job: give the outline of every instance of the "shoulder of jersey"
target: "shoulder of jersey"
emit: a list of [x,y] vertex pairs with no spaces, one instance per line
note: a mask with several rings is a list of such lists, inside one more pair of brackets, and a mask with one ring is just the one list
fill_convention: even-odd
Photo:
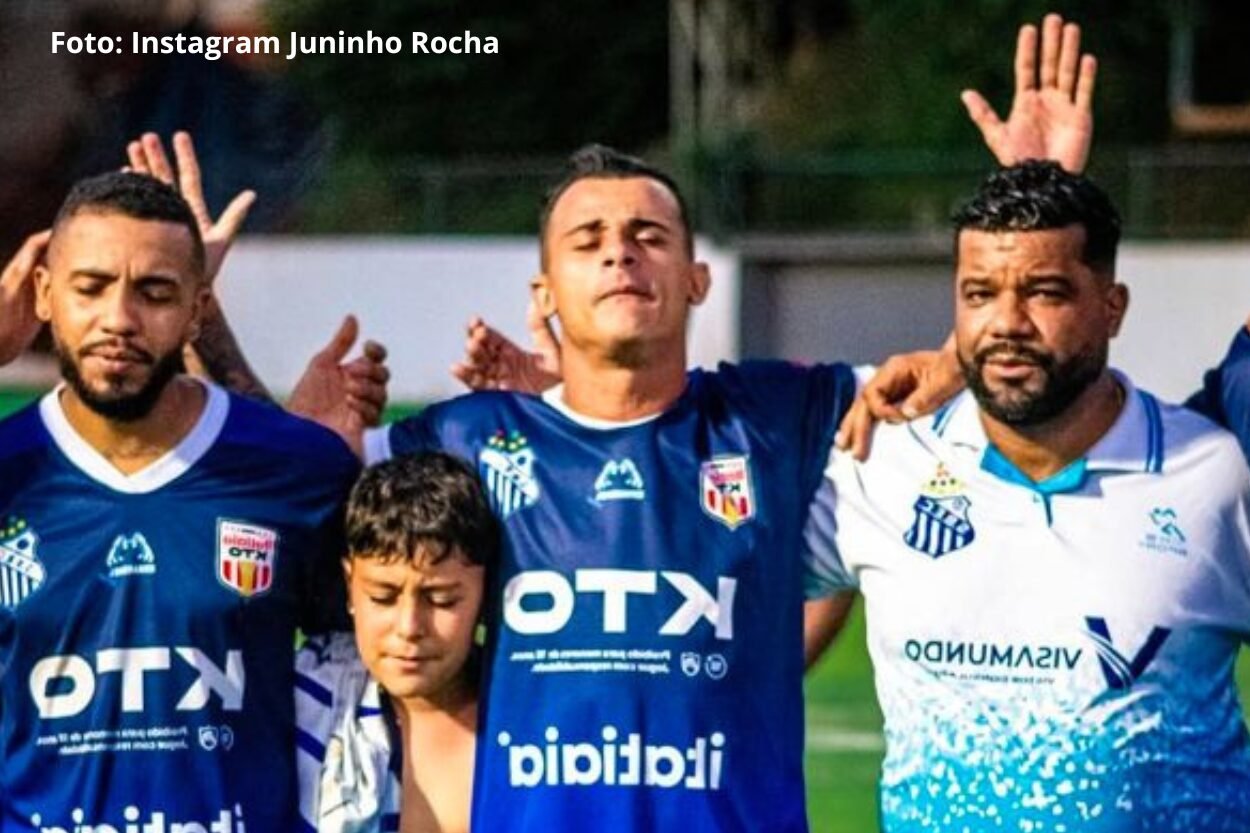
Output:
[[1203,415],[1181,405],[1165,402],[1153,397],[1157,403],[1162,429],[1164,448],[1164,472],[1172,467],[1168,463],[1197,454],[1207,464],[1224,468],[1230,476],[1250,480],[1250,468],[1236,436],[1232,432]]
[[340,673],[343,668],[358,668],[362,663],[353,633],[347,632],[332,632],[308,637],[296,653],[296,671],[313,677],[326,676],[332,677]]
[[0,464],[17,458],[31,451],[44,448],[50,443],[50,437],[45,428],[39,412],[39,404],[37,400],[0,421]]
[[901,461],[914,464],[916,460],[945,460],[950,450],[949,443],[939,428],[951,414],[952,410],[960,405],[961,399],[957,397],[934,413],[921,416],[909,421],[898,423],[879,422],[873,428],[869,458],[864,462],[855,461],[848,452],[834,450],[834,459],[856,467],[884,468],[893,470]]
[[254,448],[258,452],[281,457],[297,465],[301,463],[323,470],[326,466],[345,467],[354,471],[360,465],[345,441],[332,431],[312,421],[290,413],[278,406],[230,393],[230,411],[219,442]]
[[780,360],[749,360],[739,363],[721,362],[714,372],[699,370],[692,371],[689,378],[693,390],[705,392],[701,398],[717,397],[753,409],[758,409],[770,419],[785,414],[785,408],[802,407],[813,389],[812,385],[817,373],[844,372],[849,391],[853,393],[854,379],[849,367],[844,365],[806,365]]
[[462,421],[519,408],[527,408],[542,404],[542,399],[539,395],[509,391],[472,391],[430,405],[418,414],[419,418],[437,421]]
[[794,383],[801,381],[809,369],[802,365],[781,360],[763,359],[765,360],[747,360],[739,363],[719,362],[714,373],[697,369],[691,372],[691,380],[706,380],[725,388],[733,388],[742,387],[750,390]]

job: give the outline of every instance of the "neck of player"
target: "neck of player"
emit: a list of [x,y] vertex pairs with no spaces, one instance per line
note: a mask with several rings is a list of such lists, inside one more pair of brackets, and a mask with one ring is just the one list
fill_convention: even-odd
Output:
[[416,731],[444,726],[450,729],[453,724],[466,726],[472,731],[475,727],[478,696],[475,682],[465,670],[439,690],[425,696],[395,697],[390,698],[401,726],[410,731]]
[[988,438],[1000,452],[1022,472],[1035,482],[1039,482],[1057,473],[1086,454],[1110,429],[1123,409],[1125,394],[1120,384],[1109,371],[1104,371],[1095,382],[1089,385],[1065,411],[1047,422],[1029,426],[1012,426],[999,422],[982,411],[981,419]]
[[61,389],[60,402],[67,421],[82,438],[122,473],[128,475],[143,469],[163,456],[179,444],[194,428],[206,405],[207,392],[204,386],[187,376],[177,376],[168,383],[150,412],[142,418],[132,421],[119,421],[100,415],[87,406],[69,386]]
[[679,345],[664,347],[656,345],[637,361],[627,364],[587,351],[567,350],[562,358],[564,384],[563,397],[565,404],[575,412],[596,419],[624,422],[641,419],[666,411],[681,395],[687,383],[685,341]]

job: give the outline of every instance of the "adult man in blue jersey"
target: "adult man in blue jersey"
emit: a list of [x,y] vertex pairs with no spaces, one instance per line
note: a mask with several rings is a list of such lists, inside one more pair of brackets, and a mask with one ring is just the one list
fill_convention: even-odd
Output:
[[[929,419],[878,428],[870,461],[834,454],[808,536],[825,588],[858,588],[866,598],[869,644],[888,737],[880,801],[883,828],[891,833],[931,830],[1071,830],[1123,833],[1146,831],[1244,831],[1250,816],[1250,745],[1232,672],[1250,622],[1250,472],[1233,436],[1192,411],[1161,404],[1107,366],[1108,347],[1127,311],[1128,290],[1114,279],[1120,220],[1107,197],[1091,182],[1046,163],[1030,162],[995,173],[959,215],[955,296],[957,352],[969,389]],[[1245,333],[1230,353],[1225,390],[1245,387]]]
[[317,627],[342,609],[333,591],[340,548],[340,507],[357,467],[348,449],[333,433],[176,372],[183,348],[197,333],[208,299],[204,247],[196,219],[178,192],[148,176],[124,172],[95,178],[76,185],[58,216],[34,283],[37,318],[50,324],[65,384],[0,425],[0,783],[0,827],[50,833],[89,830],[279,831],[296,826],[291,693],[295,626]]
[[856,387],[849,367],[759,363],[686,374],[687,316],[711,286],[707,268],[693,258],[692,238],[679,192],[665,174],[599,146],[578,154],[568,177],[555,188],[543,214],[538,299],[546,312],[559,311],[564,330],[564,385],[542,397],[486,392],[447,402],[366,438],[371,459],[435,445],[477,462],[506,531],[501,620],[493,638],[475,787],[474,828],[480,830],[660,829],[805,831],[802,771],[801,563],[793,556],[822,460]]

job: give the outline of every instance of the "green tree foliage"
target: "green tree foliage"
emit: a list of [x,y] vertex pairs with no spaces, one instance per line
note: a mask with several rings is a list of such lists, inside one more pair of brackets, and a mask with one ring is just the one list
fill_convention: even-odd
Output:
[[[273,0],[274,30],[307,34],[376,34],[403,38],[403,55],[301,56],[290,67],[296,79],[330,119],[344,148],[378,158],[426,156],[441,158],[495,154],[565,154],[585,141],[600,140],[628,147],[640,147],[663,137],[667,128],[667,0],[637,0],[628,4],[604,0],[477,0],[468,3],[451,0]],[[499,55],[409,55],[412,31],[448,36],[466,31],[499,38]]]
[[[1110,0],[843,0],[847,13],[836,25],[797,32],[765,100],[761,130],[770,148],[781,150],[821,150],[837,148],[965,147],[976,135],[957,97],[966,87],[980,90],[1005,117],[1013,87],[1012,64],[1018,27],[1025,22],[1038,23],[1047,11],[1056,11],[1083,26],[1083,49],[1100,58],[1096,111],[1100,144],[1143,143],[1162,139],[1168,130],[1167,91],[1169,7],[1167,0],[1145,0],[1130,5]],[[818,0],[792,0],[800,9],[807,4]]]

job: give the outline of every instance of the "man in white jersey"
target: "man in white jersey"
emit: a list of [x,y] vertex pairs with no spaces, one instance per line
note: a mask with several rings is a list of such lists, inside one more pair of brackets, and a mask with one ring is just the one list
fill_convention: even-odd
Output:
[[888,743],[881,784],[882,826],[887,831],[1244,831],[1250,828],[1250,746],[1232,674],[1237,651],[1250,633],[1250,472],[1233,436],[1195,413],[1161,403],[1107,366],[1108,345],[1127,311],[1128,290],[1114,279],[1120,218],[1097,186],[1050,163],[1026,162],[993,174],[959,215],[955,297],[957,353],[969,388],[931,418],[878,428],[869,462],[835,452],[806,540],[823,566],[823,589],[858,588],[866,598],[869,640]]

